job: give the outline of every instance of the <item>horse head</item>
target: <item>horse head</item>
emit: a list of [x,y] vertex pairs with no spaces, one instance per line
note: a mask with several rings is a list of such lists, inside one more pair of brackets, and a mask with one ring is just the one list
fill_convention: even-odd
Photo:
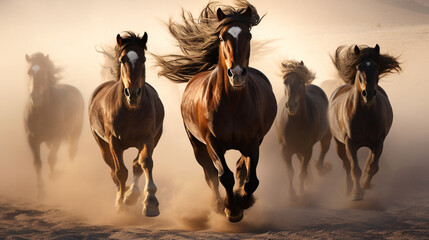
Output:
[[123,93],[130,107],[138,107],[142,97],[145,81],[145,63],[146,59],[145,54],[146,45],[148,37],[146,31],[142,37],[137,36],[132,33],[128,33],[129,35],[123,38],[120,34],[117,35],[117,39],[118,58],[120,66],[120,80],[124,87]]
[[[377,92],[377,88],[379,79],[379,68],[377,64],[374,60],[369,59],[365,59],[357,65],[356,68],[355,84],[362,97],[364,103],[368,103],[371,104],[374,100]],[[380,51],[379,45],[377,44],[374,49],[375,53],[379,55]],[[355,55],[360,53],[359,47],[355,45]]]
[[[237,21],[233,21],[225,26],[224,26],[219,35],[219,56],[221,63],[227,70],[227,74],[230,85],[234,88],[240,88],[244,86],[247,76],[247,68],[249,64],[250,48],[250,41],[252,37],[250,30],[250,26],[242,22]],[[221,21],[229,17],[218,7],[217,14],[218,21]],[[244,18],[250,18],[252,15],[252,10],[249,6],[240,16]]]
[[27,73],[29,77],[29,88],[30,100],[33,106],[37,106],[41,105],[46,97],[46,92],[51,83],[50,79],[52,72],[51,66],[46,63],[51,62],[48,55],[44,55],[41,53],[36,53],[31,56],[26,55],[26,60],[28,64],[28,69]]

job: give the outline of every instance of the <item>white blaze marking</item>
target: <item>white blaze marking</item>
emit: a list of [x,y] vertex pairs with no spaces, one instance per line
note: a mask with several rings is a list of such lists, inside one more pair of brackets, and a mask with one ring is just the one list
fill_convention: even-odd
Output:
[[33,66],[32,69],[34,73],[36,73],[40,70],[40,66],[36,64],[36,65]]
[[126,54],[132,65],[132,69],[133,68],[135,67],[135,63],[138,58],[138,54],[134,51],[130,51]]
[[371,64],[371,62],[366,62],[366,65],[368,68]]
[[229,33],[235,38],[238,40],[238,36],[242,30],[240,30],[242,29],[236,26],[233,27],[232,27],[228,30],[228,34]]

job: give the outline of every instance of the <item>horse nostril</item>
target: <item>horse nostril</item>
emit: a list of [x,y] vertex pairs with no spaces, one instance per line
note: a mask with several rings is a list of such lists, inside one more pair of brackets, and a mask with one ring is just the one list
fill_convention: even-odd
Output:
[[130,92],[128,88],[125,88],[124,91],[124,95],[125,93],[126,97],[130,97]]
[[139,96],[141,95],[142,91],[141,87],[140,89],[139,87],[136,91],[136,95]]
[[242,76],[246,76],[247,74],[247,69],[245,68],[244,67],[241,73]]
[[364,90],[363,89],[362,94],[365,98],[367,96],[367,92],[368,91]]
[[229,77],[233,77],[234,75],[232,71],[232,69],[228,69],[227,72],[227,73]]

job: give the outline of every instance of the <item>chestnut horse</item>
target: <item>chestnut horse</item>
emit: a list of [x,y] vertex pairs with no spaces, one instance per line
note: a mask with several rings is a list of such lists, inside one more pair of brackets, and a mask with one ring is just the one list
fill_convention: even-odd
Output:
[[83,98],[79,90],[72,86],[64,84],[57,84],[60,79],[59,73],[61,69],[55,65],[48,56],[41,53],[36,53],[30,56],[26,55],[26,59],[28,63],[29,86],[30,96],[25,113],[24,121],[28,141],[33,155],[37,178],[38,191],[39,197],[43,197],[44,193],[43,182],[41,176],[42,163],[40,153],[40,147],[42,143],[46,143],[49,149],[48,162],[50,169],[50,177],[54,176],[54,170],[57,160],[57,153],[62,142],[69,141],[69,154],[71,159],[75,157],[78,143],[82,128],[83,121],[84,103]]
[[[243,217],[243,211],[251,206],[254,202],[252,195],[258,186],[259,182],[256,171],[259,158],[259,147],[265,135],[269,131],[276,115],[276,102],[270,82],[263,73],[249,66],[250,44],[251,36],[250,29],[259,23],[260,19],[255,8],[246,1],[240,1],[239,11],[231,7],[217,8],[213,2],[209,3],[202,12],[199,19],[195,21],[189,12],[188,18],[183,17],[185,24],[181,25],[170,21],[168,26],[171,33],[178,41],[184,55],[172,55],[156,58],[162,70],[160,74],[176,82],[188,82],[182,98],[181,109],[184,125],[195,154],[196,159],[203,168],[206,180],[214,195],[216,212],[224,213],[230,222],[239,222]],[[237,163],[236,177],[238,182],[238,188],[234,195],[233,187],[235,183],[234,175],[227,165],[224,155],[228,149],[238,150],[242,155]],[[218,188],[220,180],[226,191],[226,197],[223,203]]]
[[[145,71],[145,51],[148,37],[146,33],[141,37],[131,32],[127,32],[125,38],[118,34],[116,39],[117,43],[114,56],[106,52],[102,52],[116,64],[114,71],[116,75],[114,80],[103,83],[95,90],[90,100],[89,111],[90,128],[99,146],[104,160],[111,169],[111,176],[118,189],[115,207],[119,210],[123,209],[123,204],[134,205],[140,196],[139,179],[144,170],[146,181],[146,185],[144,190],[145,196],[143,203],[143,214],[147,216],[159,216],[159,204],[155,194],[157,189],[154,183],[152,173],[153,165],[152,154],[161,136],[164,113],[163,105],[154,88],[146,82]],[[128,171],[124,165],[123,152],[130,147],[136,147],[139,152],[133,163],[133,182],[130,187],[125,186],[128,176]]]
[[299,185],[299,190],[301,194],[304,192],[304,182],[307,177],[307,170],[309,162],[311,158],[314,144],[320,141],[321,149],[316,167],[320,175],[322,175],[331,170],[332,166],[328,163],[324,163],[324,158],[329,149],[332,136],[330,130],[327,116],[328,104],[328,99],[325,93],[320,87],[310,84],[316,76],[301,62],[290,60],[282,63],[282,71],[285,88],[285,99],[280,119],[278,123],[278,131],[279,141],[282,147],[282,153],[288,169],[289,187],[289,193],[292,198],[296,198],[296,193],[293,186],[293,182],[294,170],[292,164],[292,156],[296,153],[301,163],[301,171],[299,175],[300,180]]
[[379,169],[378,163],[382,152],[384,141],[391,127],[393,119],[393,112],[387,95],[383,88],[378,85],[379,79],[389,73],[395,71],[399,72],[401,69],[396,58],[385,54],[380,54],[380,48],[378,44],[373,48],[366,46],[352,46],[348,48],[341,46],[337,49],[335,55],[332,59],[338,71],[340,76],[347,84],[338,88],[331,96],[329,111],[329,116],[331,131],[335,139],[337,146],[337,153],[343,162],[343,166],[346,171],[347,194],[352,194],[352,200],[362,200],[364,195],[363,191],[360,184],[361,170],[358,163],[357,154],[358,149],[362,147],[368,147],[370,151],[365,168],[366,175],[363,187],[365,189],[370,188],[372,179]]

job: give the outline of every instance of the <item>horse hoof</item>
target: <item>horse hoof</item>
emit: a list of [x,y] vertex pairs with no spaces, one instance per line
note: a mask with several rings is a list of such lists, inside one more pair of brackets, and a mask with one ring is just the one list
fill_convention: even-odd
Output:
[[332,168],[333,168],[331,163],[326,162],[324,165],[318,165],[317,169],[320,176],[324,176],[332,170]]
[[233,215],[232,216],[231,211],[225,208],[225,214],[229,221],[235,223],[241,221],[243,218],[243,210],[241,210],[237,213]]
[[129,206],[135,205],[137,202],[141,194],[141,193],[138,187],[132,185],[125,194],[124,199],[124,203]]
[[352,194],[352,201],[359,201],[363,200],[364,196],[364,194],[362,190],[358,191],[353,191]]
[[153,207],[148,206],[144,206],[142,212],[143,215],[149,217],[155,217],[159,215],[160,214],[159,209],[157,206],[151,206]]

